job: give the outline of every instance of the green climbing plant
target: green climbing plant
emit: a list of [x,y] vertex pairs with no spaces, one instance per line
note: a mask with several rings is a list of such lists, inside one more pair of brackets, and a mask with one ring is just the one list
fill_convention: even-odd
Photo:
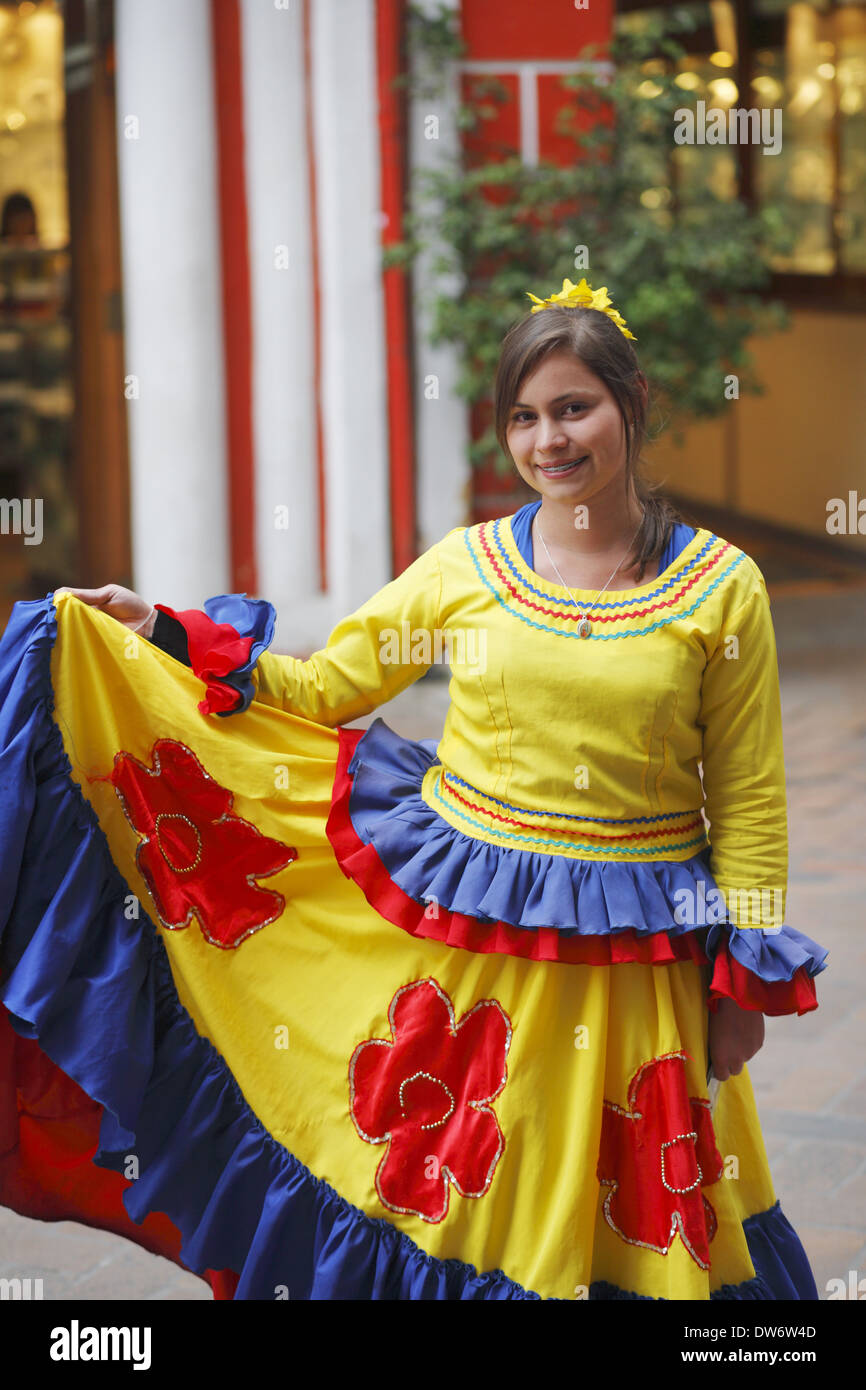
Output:
[[[456,390],[471,404],[489,401],[501,340],[515,319],[530,307],[527,289],[543,298],[585,275],[594,288],[604,285],[631,328],[663,422],[718,416],[726,409],[725,377],[736,373],[739,392],[763,393],[748,344],[753,335],[789,327],[786,306],[766,298],[771,256],[792,246],[793,229],[778,209],[764,206],[755,213],[728,189],[716,190],[711,179],[691,177],[673,138],[676,111],[693,104],[694,96],[676,81],[684,48],[675,37],[695,24],[687,10],[674,7],[660,18],[648,13],[618,23],[605,56],[610,65],[563,76],[562,82],[575,93],[558,115],[557,133],[574,142],[574,161],[527,165],[511,150],[484,143],[485,159],[444,160],[414,169],[404,239],[387,249],[385,265],[409,266],[422,251],[430,252],[431,284],[423,289],[434,344],[451,343],[459,348],[460,372]],[[431,104],[443,99],[464,49],[452,8],[425,11],[413,6],[409,13],[409,71],[397,80]],[[493,77],[474,90],[472,103],[441,106],[470,141],[511,97]],[[491,427],[471,445],[471,461],[504,464]],[[589,46],[573,57],[581,62],[602,56]]]

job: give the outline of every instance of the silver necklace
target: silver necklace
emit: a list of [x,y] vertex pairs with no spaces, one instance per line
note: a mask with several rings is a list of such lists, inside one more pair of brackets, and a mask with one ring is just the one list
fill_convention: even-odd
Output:
[[601,595],[608,587],[626,559],[639,532],[643,519],[639,525],[622,559],[586,611],[582,613],[572,591],[563,578],[551,555],[546,543],[539,523],[536,516],[536,527],[547,557],[563,588],[565,588],[578,611],[577,634],[582,637],[588,637],[592,631],[592,626],[585,612],[596,605]]

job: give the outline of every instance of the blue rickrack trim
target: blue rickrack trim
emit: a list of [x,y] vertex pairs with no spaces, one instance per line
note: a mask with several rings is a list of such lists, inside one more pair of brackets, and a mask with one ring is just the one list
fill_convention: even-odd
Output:
[[[564,637],[580,641],[615,640],[620,638],[645,636],[661,627],[690,616],[701,606],[715,589],[746,557],[742,551],[713,581],[698,597],[691,607],[659,619],[645,628],[607,633],[592,632],[584,638],[574,629],[557,627],[534,620],[511,606],[484,572],[471,542],[468,527],[464,534],[464,540],[478,576],[500,605],[510,614],[531,627]],[[636,600],[632,599],[629,606],[633,606]]]
[[[519,843],[532,844],[544,844],[550,847],[599,852],[601,847],[577,842],[549,840],[535,836],[502,830],[497,827],[495,833],[498,837]],[[433,790],[434,799],[448,808],[449,814],[477,828],[481,827],[477,819],[453,806],[443,796],[437,783]],[[641,855],[645,860],[651,855],[659,856],[659,848],[616,846],[616,854],[632,857],[641,863]],[[706,846],[706,835],[703,834],[697,838],[677,844],[678,849],[692,848],[699,845]]]
[[[532,584],[518,569],[508,554],[500,535],[500,528],[504,523],[510,526],[511,518],[498,518],[493,523],[493,533],[499,555],[519,583],[536,595],[550,601],[560,603],[568,607],[573,605],[570,600],[558,598]],[[696,566],[718,538],[713,533],[695,557],[668,579],[658,588],[646,594],[640,593],[640,602],[652,600],[680,581],[692,569]],[[634,597],[625,600],[600,602],[592,604],[590,611],[633,607],[638,600]]]
[[[768,931],[736,927],[721,906],[715,911],[710,905],[723,902],[710,867],[712,850],[706,848],[686,859],[629,860],[621,848],[614,859],[586,859],[491,843],[454,826],[422,797],[425,773],[438,762],[436,742],[403,738],[377,717],[358,740],[347,769],[352,778],[349,815],[360,841],[373,846],[393,882],[417,903],[434,901],[441,907],[490,925],[500,921],[531,932],[554,927],[562,938],[635,930],[640,935],[664,932],[671,937],[705,927],[705,949],[711,964],[727,939],[734,957],[746,968],[767,981],[789,980],[804,964],[812,977],[824,969],[825,949],[787,924]],[[709,905],[704,922],[687,909],[702,902]]]
[[641,816],[628,818],[598,817],[570,813],[547,811],[538,811],[514,805],[482,792],[471,784],[449,771],[445,777],[446,783],[454,783],[496,805],[503,809],[513,811],[523,816],[537,816],[549,819],[571,820],[596,824],[628,825],[635,824],[646,824],[675,819],[680,819],[698,814],[700,808],[683,812],[662,813],[654,816]]

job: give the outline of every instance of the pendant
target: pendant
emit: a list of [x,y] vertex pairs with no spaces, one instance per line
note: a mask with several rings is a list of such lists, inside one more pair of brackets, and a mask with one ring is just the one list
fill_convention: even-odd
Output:
[[585,616],[578,622],[577,631],[580,636],[585,638],[589,636],[592,630],[589,620]]

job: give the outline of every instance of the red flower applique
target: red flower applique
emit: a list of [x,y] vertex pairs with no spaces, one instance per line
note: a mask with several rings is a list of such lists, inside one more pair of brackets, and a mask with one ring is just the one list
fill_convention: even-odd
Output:
[[635,1072],[628,1090],[628,1111],[605,1099],[597,1175],[600,1183],[611,1188],[604,1201],[604,1213],[609,1225],[626,1241],[666,1255],[678,1231],[687,1250],[701,1268],[710,1268],[709,1244],[717,1230],[715,1211],[699,1189],[721,1179],[724,1164],[715,1142],[708,1101],[688,1096],[684,1062],[686,1054],[677,1052],[653,1059]]
[[382,1203],[391,1210],[416,1215],[429,1222],[440,1222],[448,1213],[451,1182],[462,1197],[479,1197],[487,1192],[505,1142],[495,1115],[487,1106],[502,1090],[507,1079],[506,1058],[511,1039],[511,1022],[496,1000],[482,999],[456,1023],[452,1002],[435,980],[425,979],[400,988],[388,1008],[393,1041],[376,1038],[361,1043],[352,1054],[349,1070],[352,1117],[362,1140],[388,1146],[376,1172],[376,1186]]
[[213,779],[186,745],[165,737],[156,741],[151,752],[152,768],[125,752],[116,753],[111,779],[132,828],[143,838],[136,849],[136,862],[152,896],[160,922],[169,929],[185,928],[195,913],[206,940],[219,947],[231,948],[281,915],[286,902],[281,893],[260,887],[254,880],[277,872],[297,858],[297,850],[261,834],[253,824],[231,813],[233,794]]

